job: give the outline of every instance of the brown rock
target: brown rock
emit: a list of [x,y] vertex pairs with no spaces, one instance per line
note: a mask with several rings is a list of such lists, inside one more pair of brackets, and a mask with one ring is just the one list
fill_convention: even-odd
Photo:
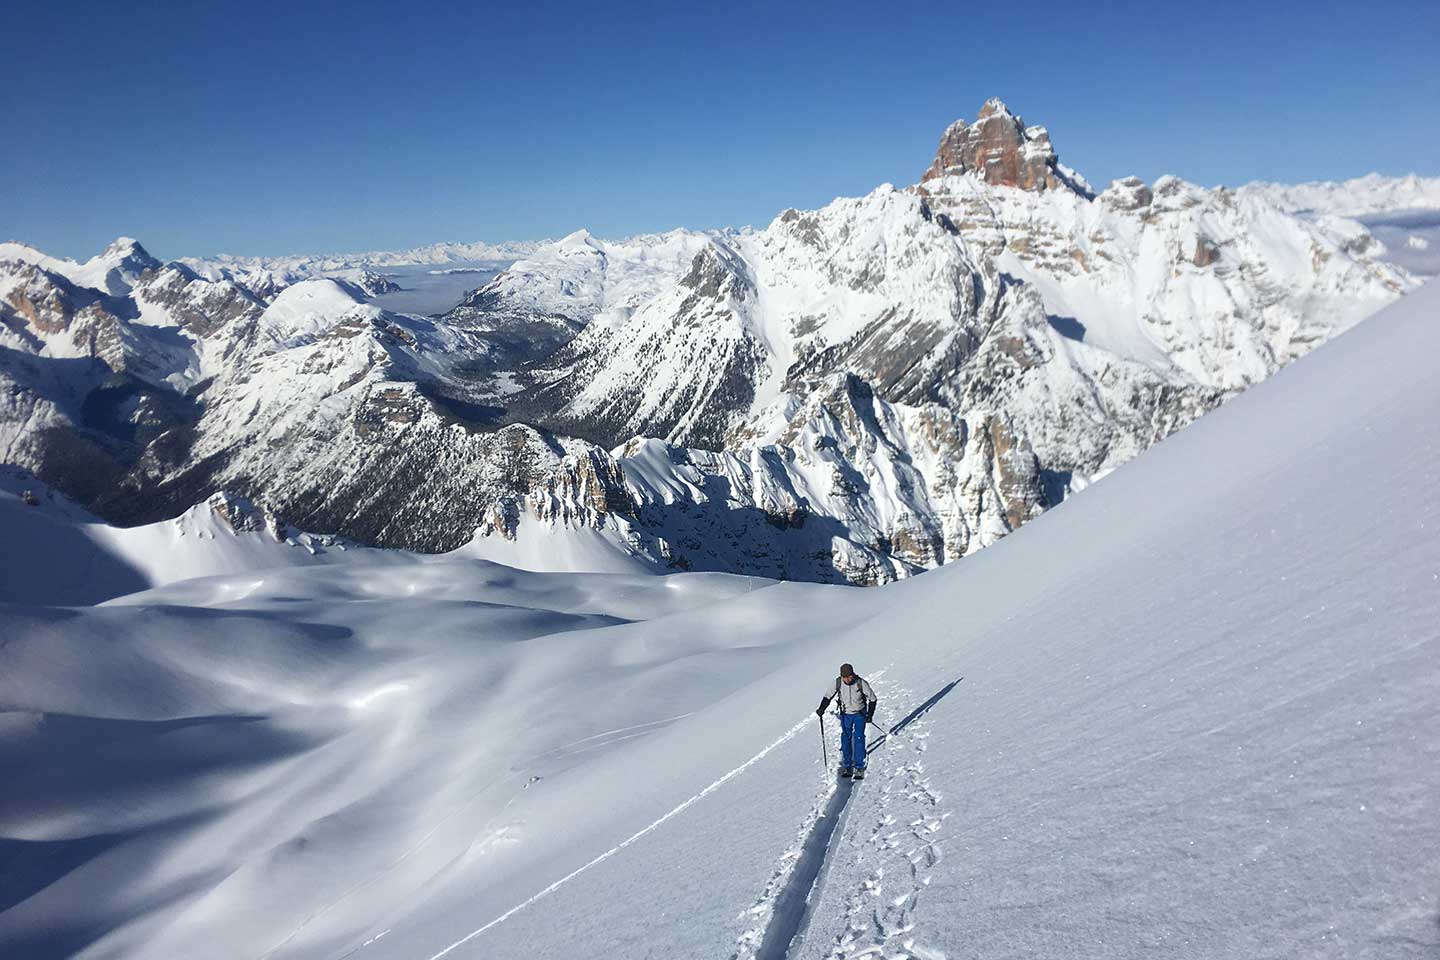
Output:
[[1213,264],[1220,259],[1220,249],[1216,244],[1202,236],[1196,238],[1192,261],[1196,267],[1205,267]]
[[1015,187],[1035,192],[1065,188],[1084,192],[1058,168],[1058,158],[1045,127],[1027,127],[997,98],[992,98],[983,105],[973,125],[959,119],[949,127],[942,136],[935,159],[922,176],[922,182],[951,174],[969,174],[978,176],[988,184]]

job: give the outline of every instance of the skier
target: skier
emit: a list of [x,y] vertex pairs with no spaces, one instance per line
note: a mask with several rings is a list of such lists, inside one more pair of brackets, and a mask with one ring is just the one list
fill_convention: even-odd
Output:
[[865,725],[872,721],[878,700],[868,682],[856,674],[851,664],[845,663],[840,666],[840,675],[821,701],[816,713],[822,718],[832,699],[836,701],[841,727],[841,764],[838,772],[841,777],[864,778],[865,764]]

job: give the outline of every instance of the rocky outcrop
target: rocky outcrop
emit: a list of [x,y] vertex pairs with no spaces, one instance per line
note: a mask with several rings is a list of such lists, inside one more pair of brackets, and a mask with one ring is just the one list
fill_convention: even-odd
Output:
[[245,498],[236,496],[226,491],[219,491],[206,500],[206,505],[214,514],[232,533],[253,532],[263,532],[279,544],[286,541],[289,531],[285,524],[275,515],[259,508]]
[[263,312],[265,303],[251,291],[241,285],[228,281],[213,282],[201,278],[192,270],[179,263],[173,263],[147,271],[138,278],[133,288],[133,295],[142,306],[150,305],[162,311],[185,329],[202,338],[208,337],[237,320],[253,323]]
[[14,262],[0,266],[11,271],[14,279],[3,301],[36,335],[43,336],[67,331],[77,312],[100,299],[99,294],[95,291],[78,288],[68,280],[34,265]]
[[637,506],[627,486],[623,469],[615,459],[598,448],[592,448],[575,455],[567,456],[558,467],[532,489],[526,499],[536,518],[544,522],[557,522],[574,526],[600,527],[611,514],[635,515]]
[[1035,192],[1060,189],[1088,192],[1080,179],[1061,167],[1045,127],[1027,126],[997,97],[985,102],[973,124],[958,119],[943,133],[934,161],[921,177],[922,182],[950,175],[973,175],[993,186],[1007,186]]
[[1195,240],[1191,262],[1198,267],[1209,267],[1220,260],[1220,247],[1205,236],[1198,236]]
[[524,521],[596,530],[627,552],[671,569],[709,570],[866,585],[888,582],[970,555],[1037,515],[1044,506],[1043,476],[1036,456],[998,415],[964,418],[937,404],[915,408],[887,403],[865,381],[847,373],[817,387],[805,404],[793,410],[775,442],[748,444],[717,453],[636,438],[609,455],[595,448],[571,457],[526,494],[495,505],[479,534],[524,537]]
[[1131,176],[1111,182],[1109,187],[1096,198],[1102,204],[1117,212],[1132,212],[1141,211],[1153,202],[1153,191],[1138,177]]

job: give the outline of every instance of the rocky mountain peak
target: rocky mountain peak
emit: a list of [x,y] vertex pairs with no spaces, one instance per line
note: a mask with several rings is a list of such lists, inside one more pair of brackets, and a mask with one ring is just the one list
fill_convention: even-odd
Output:
[[159,265],[159,261],[154,258],[136,239],[128,237],[118,237],[107,246],[101,257],[118,261],[130,260],[135,263],[153,267]]
[[1013,114],[1001,99],[992,97],[983,104],[973,124],[957,119],[943,134],[934,160],[922,177],[922,182],[949,175],[962,174],[976,176],[991,185],[1016,187],[1034,192],[1057,189],[1069,189],[1079,193],[1088,193],[1083,182],[1060,164],[1047,130],[1042,126],[1026,126],[1021,118]]
[[115,240],[99,255],[93,258],[80,268],[80,281],[84,285],[99,289],[113,296],[123,296],[128,294],[136,280],[147,271],[161,268],[161,262],[149,254],[139,242],[129,237],[120,237]]

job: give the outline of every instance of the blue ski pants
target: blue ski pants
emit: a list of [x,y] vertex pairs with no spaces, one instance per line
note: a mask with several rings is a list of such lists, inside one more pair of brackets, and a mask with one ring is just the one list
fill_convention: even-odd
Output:
[[866,744],[866,719],[864,713],[848,713],[840,715],[841,735],[841,747],[842,767],[863,768],[865,764]]

